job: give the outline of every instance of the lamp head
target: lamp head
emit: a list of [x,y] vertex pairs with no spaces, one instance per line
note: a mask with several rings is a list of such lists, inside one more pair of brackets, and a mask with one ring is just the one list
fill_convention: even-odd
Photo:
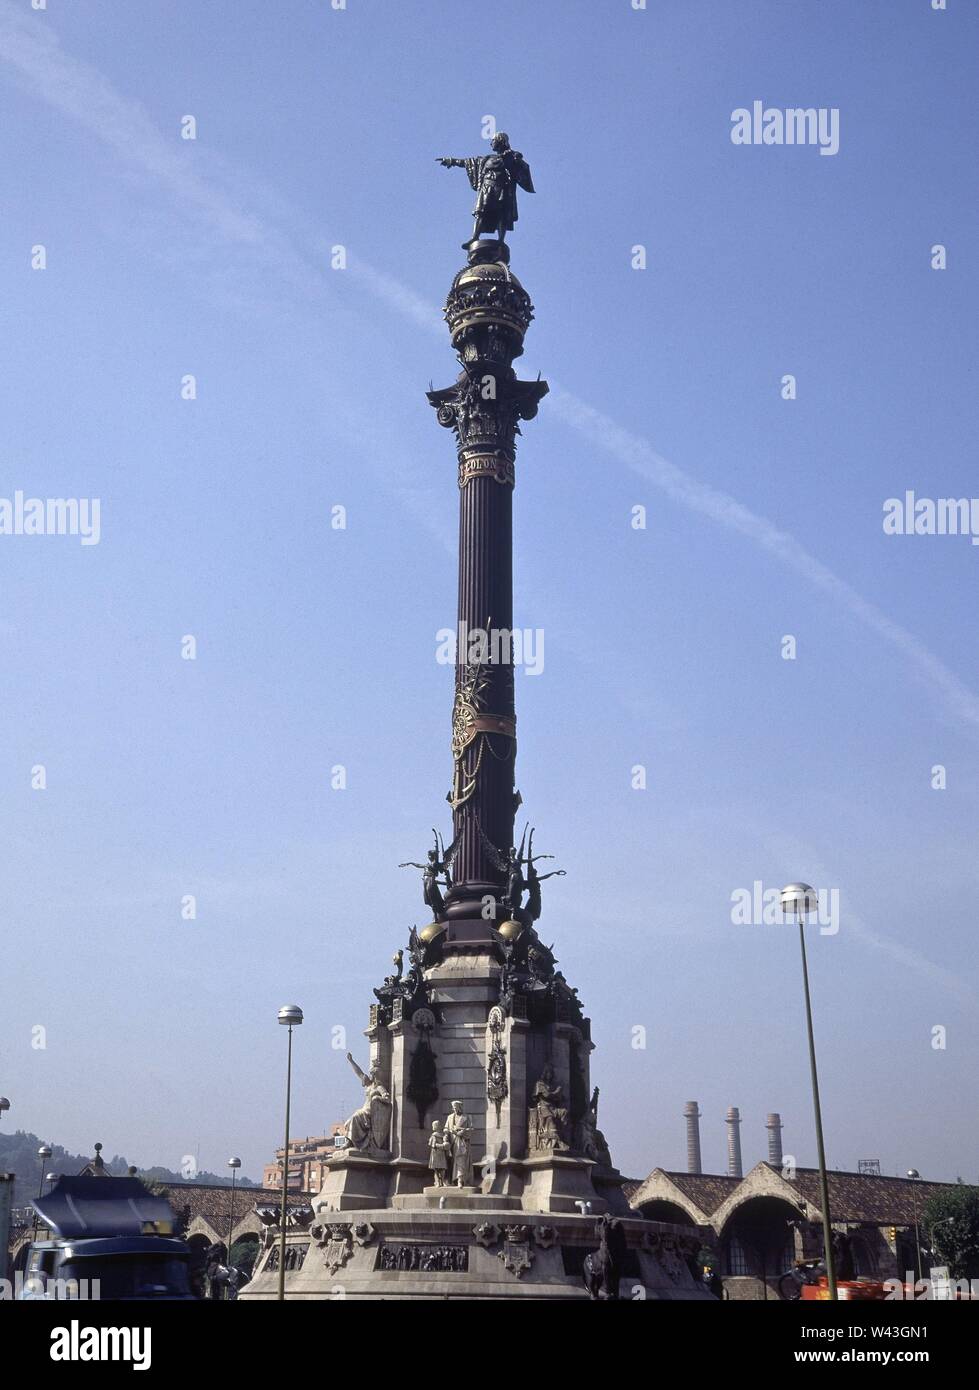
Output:
[[781,905],[784,914],[805,915],[816,910],[818,906],[818,895],[815,889],[804,883],[792,883],[783,888],[780,895]]

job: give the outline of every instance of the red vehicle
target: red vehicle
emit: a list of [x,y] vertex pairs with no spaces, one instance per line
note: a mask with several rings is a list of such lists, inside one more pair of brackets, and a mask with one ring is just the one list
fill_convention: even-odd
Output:
[[[794,1268],[781,1276],[777,1285],[782,1298],[788,1301],[817,1301],[830,1299],[829,1288],[824,1266],[821,1260],[799,1262]],[[842,1280],[837,1282],[837,1296],[840,1301],[863,1300],[884,1300],[887,1291],[883,1282],[866,1280]]]

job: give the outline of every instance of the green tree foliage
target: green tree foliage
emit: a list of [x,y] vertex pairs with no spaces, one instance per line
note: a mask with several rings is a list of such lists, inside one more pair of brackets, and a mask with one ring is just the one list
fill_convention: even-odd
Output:
[[248,1234],[235,1241],[232,1247],[230,1262],[233,1266],[244,1268],[250,1275],[259,1254],[259,1241],[256,1235]]
[[925,1204],[922,1215],[922,1226],[926,1241],[931,1245],[940,1264],[947,1265],[951,1276],[957,1279],[979,1279],[979,1187],[962,1186],[934,1196]]
[[[37,1152],[43,1141],[31,1132],[17,1130],[13,1135],[0,1134],[0,1172],[12,1172],[16,1175],[12,1206],[26,1207],[37,1193],[40,1176],[40,1161]],[[45,1172],[53,1171],[62,1174],[76,1174],[92,1159],[92,1154],[82,1155],[71,1153],[59,1145],[51,1144],[52,1154],[44,1163]],[[187,1181],[181,1173],[164,1167],[156,1166],[138,1171],[138,1176],[146,1183],[169,1183]],[[192,1181],[203,1186],[226,1186],[228,1178],[203,1170]],[[125,1157],[117,1155],[105,1162],[106,1171],[115,1176],[126,1175],[129,1164]],[[254,1186],[250,1179],[241,1178],[237,1181],[241,1187]]]

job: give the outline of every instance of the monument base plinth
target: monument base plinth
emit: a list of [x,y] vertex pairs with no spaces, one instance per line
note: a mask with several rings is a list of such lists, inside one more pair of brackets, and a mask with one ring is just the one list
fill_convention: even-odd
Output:
[[[478,1300],[508,1299],[588,1300],[584,1274],[586,1256],[595,1252],[597,1223],[595,1216],[529,1213],[489,1207],[344,1211],[342,1220],[326,1218],[307,1235],[289,1237],[285,1289],[287,1299],[453,1299]],[[626,1247],[618,1286],[620,1300],[715,1301],[694,1274],[692,1264],[698,1242],[690,1229],[623,1217],[621,1224]],[[238,1297],[247,1301],[277,1298],[277,1256],[264,1256],[255,1276]]]
[[311,1200],[314,1216],[328,1210],[359,1210],[365,1208],[386,1206],[391,1180],[390,1154],[373,1156],[349,1148],[331,1158],[325,1172],[320,1190]]
[[490,1193],[484,1194],[479,1188],[465,1187],[432,1186],[425,1188],[421,1194],[406,1194],[393,1197],[391,1205],[393,1209],[417,1211],[424,1210],[476,1211],[495,1210],[520,1211],[522,1206],[518,1197],[503,1197]]
[[609,1202],[603,1197],[598,1197],[591,1176],[595,1164],[590,1160],[564,1153],[549,1153],[522,1160],[512,1160],[509,1166],[520,1169],[524,1182],[523,1204],[526,1208],[543,1212],[581,1212],[583,1202],[589,1214],[597,1216],[609,1210]]

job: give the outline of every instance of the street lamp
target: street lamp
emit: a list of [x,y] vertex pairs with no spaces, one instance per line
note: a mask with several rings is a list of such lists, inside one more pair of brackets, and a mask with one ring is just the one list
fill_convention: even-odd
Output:
[[290,1126],[291,1080],[292,1036],[293,1027],[301,1025],[303,1021],[303,1010],[296,1004],[281,1007],[278,1013],[278,1024],[288,1027],[287,1079],[286,1102],[284,1160],[283,1165],[278,1282],[278,1301],[284,1301],[285,1295],[284,1282],[285,1266],[286,1230]]
[[10,1106],[10,1102],[8,1098],[4,1096],[0,1096],[0,1124],[3,1124],[3,1115],[5,1111],[9,1110]]
[[[38,1156],[41,1160],[40,1165],[40,1176],[38,1192],[38,1199],[42,1196],[45,1177],[44,1175],[45,1165],[44,1160],[52,1155],[52,1149],[46,1145],[41,1145],[37,1151]],[[33,1240],[37,1238],[38,1214],[35,1207],[35,1212],[33,1226]]]
[[907,1176],[912,1182],[912,1191],[915,1239],[916,1258],[918,1282],[922,1282],[921,1249],[915,1183],[920,1180],[920,1174],[917,1169],[912,1168],[907,1171]]
[[832,1245],[832,1234],[816,1060],[804,928],[804,916],[816,909],[818,902],[816,891],[805,883],[796,883],[785,886],[780,895],[783,914],[795,911],[798,922],[802,964],[815,1125],[823,1222],[824,1251],[830,1300],[836,1300],[838,1296]]
[[227,1262],[230,1271],[234,1221],[235,1189],[236,1172],[241,1167],[241,1161],[239,1157],[232,1157],[227,1161],[232,1173],[232,1185],[227,1256]]

